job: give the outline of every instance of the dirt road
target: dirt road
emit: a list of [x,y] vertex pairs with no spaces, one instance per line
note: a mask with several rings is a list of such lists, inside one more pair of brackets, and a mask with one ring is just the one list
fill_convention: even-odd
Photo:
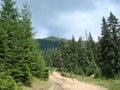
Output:
[[90,84],[86,84],[88,83],[81,82],[75,79],[65,77],[61,76],[58,72],[54,72],[49,76],[50,82],[54,83],[53,84],[52,87],[48,90],[109,90],[107,89],[96,85]]

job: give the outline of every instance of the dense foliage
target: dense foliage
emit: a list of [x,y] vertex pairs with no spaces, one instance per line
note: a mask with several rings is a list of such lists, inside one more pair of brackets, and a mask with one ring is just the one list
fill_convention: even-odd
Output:
[[[25,85],[30,86],[32,82],[32,77],[34,76],[38,77],[43,78],[45,73],[46,69],[45,63],[40,51],[39,52],[38,46],[36,42],[33,38],[33,36],[31,24],[31,14],[29,8],[29,6],[25,3],[23,6],[23,10],[22,8],[21,12],[22,13],[18,12],[17,8],[15,8],[15,2],[14,2],[11,0],[1,0],[2,2],[0,12],[0,72],[6,73],[4,74],[9,77],[1,78],[4,77],[3,74],[0,74],[0,77],[3,82],[2,83],[0,89],[1,87],[1,90],[15,90],[14,87],[15,83],[22,83]],[[5,85],[4,83],[5,81]],[[9,87],[6,87],[7,86]],[[5,89],[4,88],[5,86]]]
[[95,73],[98,74],[98,70],[99,68],[96,62],[96,54],[93,53],[96,52],[96,48],[93,48],[97,46],[95,42],[93,40],[90,34],[89,35],[88,39],[85,43],[81,38],[76,42],[73,36],[72,40],[68,41],[67,43],[63,41],[61,41],[60,47],[57,49],[58,53],[56,55],[54,62],[54,66],[58,68],[59,68],[60,72],[61,71],[69,72],[81,75],[91,76],[90,75]]

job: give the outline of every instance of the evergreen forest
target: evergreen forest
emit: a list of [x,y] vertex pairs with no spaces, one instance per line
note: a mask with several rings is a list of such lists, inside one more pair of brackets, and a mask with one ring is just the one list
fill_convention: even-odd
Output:
[[20,12],[18,10],[15,5],[15,4],[16,3],[11,0],[1,0],[0,19],[0,90],[19,90],[18,86],[21,84],[27,86],[31,86],[32,82],[32,78],[35,77],[39,78],[43,78],[47,79],[48,75],[48,74],[44,60],[42,55],[40,51],[37,43],[36,40],[33,39],[34,34],[32,33],[31,20],[31,14],[30,9],[28,4],[26,3],[23,4],[23,7]]
[[71,40],[61,40],[59,45],[58,48],[44,50],[42,51],[46,62],[46,65],[49,67],[56,67],[58,71],[64,72],[68,72],[72,74],[87,76],[95,75],[95,78],[109,78],[116,79],[120,78],[120,22],[116,16],[111,12],[110,11],[110,16],[109,14],[108,18],[103,17],[101,21],[102,21],[101,26],[101,34],[98,38],[98,41],[94,41],[92,37],[91,33],[88,34],[86,40],[83,40],[81,36],[77,42],[74,37],[74,35]]

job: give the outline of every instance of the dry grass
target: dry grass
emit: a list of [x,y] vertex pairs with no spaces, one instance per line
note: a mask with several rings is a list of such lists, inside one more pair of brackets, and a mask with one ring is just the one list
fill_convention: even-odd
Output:
[[51,83],[47,81],[35,78],[34,77],[32,87],[29,87],[23,86],[23,90],[48,90],[48,89],[51,85]]

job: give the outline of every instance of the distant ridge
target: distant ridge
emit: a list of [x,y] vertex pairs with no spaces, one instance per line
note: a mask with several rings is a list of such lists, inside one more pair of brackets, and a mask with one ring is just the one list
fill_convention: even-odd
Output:
[[53,37],[55,36],[51,36],[46,38],[41,39],[37,39],[38,43],[39,43],[40,49],[44,50],[45,49],[53,49],[58,47],[59,46],[59,42],[62,40],[66,40],[62,38]]
[[49,36],[51,37],[44,38],[42,39],[52,41],[56,41],[65,40],[63,38],[53,37],[55,36]]

